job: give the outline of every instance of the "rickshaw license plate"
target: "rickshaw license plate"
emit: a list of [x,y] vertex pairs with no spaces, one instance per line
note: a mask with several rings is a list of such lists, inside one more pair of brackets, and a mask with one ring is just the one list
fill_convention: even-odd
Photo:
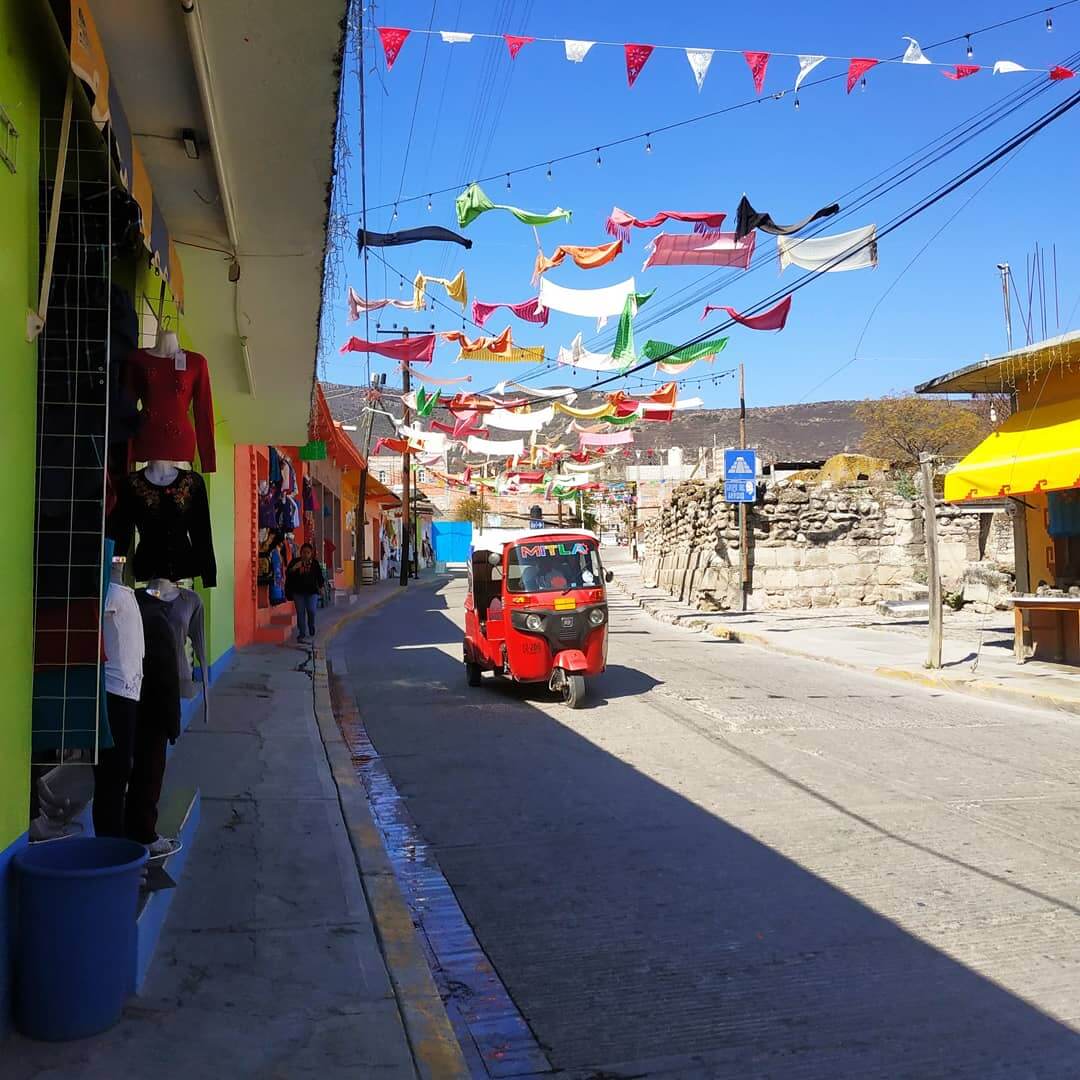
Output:
[[565,598],[556,598],[554,602],[554,610],[575,610],[577,605],[575,597],[567,597]]
[[574,627],[576,620],[574,616],[564,616],[560,619],[562,627]]

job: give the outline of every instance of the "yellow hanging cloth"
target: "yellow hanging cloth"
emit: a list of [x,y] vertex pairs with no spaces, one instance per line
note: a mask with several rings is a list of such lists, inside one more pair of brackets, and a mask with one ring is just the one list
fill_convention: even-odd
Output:
[[461,304],[463,309],[467,306],[468,295],[467,284],[464,270],[460,270],[453,279],[434,277],[427,277],[420,271],[414,280],[414,296],[413,305],[416,310],[423,310],[426,304],[426,285],[431,284],[441,284],[446,290],[449,298]]
[[553,404],[556,410],[575,419],[586,420],[599,419],[615,413],[615,406],[609,401],[600,406],[590,409],[583,409],[575,408],[556,400]]
[[545,360],[545,352],[544,347],[527,347],[511,346],[507,351],[497,352],[485,347],[473,350],[462,348],[456,360],[460,361],[475,361],[512,363],[516,362],[541,363]]

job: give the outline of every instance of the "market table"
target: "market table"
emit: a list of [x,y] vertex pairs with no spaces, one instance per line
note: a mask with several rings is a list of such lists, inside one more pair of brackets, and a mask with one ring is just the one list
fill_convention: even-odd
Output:
[[1031,615],[1038,613],[1051,613],[1056,615],[1055,623],[1057,630],[1054,659],[1060,662],[1080,663],[1080,596],[1018,596],[1013,598],[1015,633],[1014,649],[1017,663],[1023,663],[1027,660],[1025,642],[1025,614],[1028,622],[1027,630],[1031,634],[1033,652],[1037,645],[1036,634],[1047,627],[1046,620],[1040,620],[1041,626],[1033,625]]

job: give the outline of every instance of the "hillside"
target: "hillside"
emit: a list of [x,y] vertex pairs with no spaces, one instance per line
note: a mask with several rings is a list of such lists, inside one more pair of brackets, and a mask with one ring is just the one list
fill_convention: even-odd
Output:
[[[748,443],[758,449],[764,463],[825,459],[833,454],[857,449],[862,433],[862,426],[854,417],[856,401],[829,401],[762,408],[747,408]],[[641,423],[635,429],[635,449],[659,451],[678,446],[687,451],[700,447],[735,446],[738,440],[738,411],[734,409],[699,409],[676,414],[671,423]],[[324,388],[332,414],[338,420],[357,424],[362,430],[352,434],[355,442],[363,437],[361,413],[365,405],[364,389],[326,382]],[[545,431],[565,442],[576,443],[569,417],[559,415]],[[392,426],[386,417],[377,415],[373,430],[373,440],[394,434]],[[603,395],[586,391],[579,394],[577,404],[585,408],[600,403]],[[398,412],[399,404],[390,397],[387,411]]]

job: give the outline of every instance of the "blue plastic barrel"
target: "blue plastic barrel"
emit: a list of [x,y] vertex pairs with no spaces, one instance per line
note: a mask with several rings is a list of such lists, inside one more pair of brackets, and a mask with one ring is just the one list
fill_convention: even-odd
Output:
[[35,844],[16,855],[15,1025],[30,1038],[53,1041],[82,1038],[101,1032],[118,1022],[125,1002],[134,989],[137,944],[136,921],[141,872],[148,856],[144,845],[121,838],[78,837]]

